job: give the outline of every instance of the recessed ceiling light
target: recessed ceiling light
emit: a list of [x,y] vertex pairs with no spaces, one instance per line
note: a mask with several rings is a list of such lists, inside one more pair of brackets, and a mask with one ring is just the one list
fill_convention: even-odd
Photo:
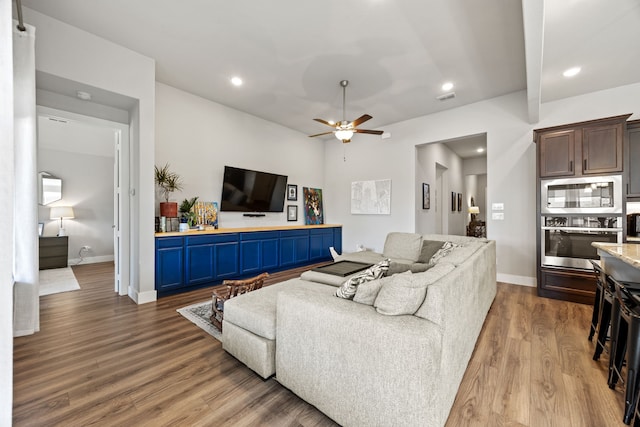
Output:
[[77,98],[81,99],[86,101],[91,100],[91,94],[87,92],[83,91],[77,91],[76,94]]
[[446,91],[450,91],[454,87],[453,83],[449,82],[445,82],[441,87],[442,90],[446,92]]
[[579,67],[575,67],[568,69],[563,72],[563,76],[568,77],[572,77],[578,74],[581,70],[581,68]]
[[244,83],[243,82],[241,78],[236,76],[231,78],[231,83],[235,86],[240,86]]
[[485,149],[481,147],[476,150],[478,153],[481,153],[485,151]]

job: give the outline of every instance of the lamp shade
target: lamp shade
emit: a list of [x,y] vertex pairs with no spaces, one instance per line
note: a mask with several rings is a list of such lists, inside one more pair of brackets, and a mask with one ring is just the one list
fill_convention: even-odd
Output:
[[350,140],[353,135],[354,132],[351,130],[339,130],[335,132],[335,134],[336,138],[340,140]]
[[56,207],[52,207],[50,211],[50,219],[73,219],[74,217],[74,213],[72,207],[66,206],[58,206]]
[[480,212],[479,207],[477,206],[472,206],[468,208],[468,213],[473,214],[479,214]]

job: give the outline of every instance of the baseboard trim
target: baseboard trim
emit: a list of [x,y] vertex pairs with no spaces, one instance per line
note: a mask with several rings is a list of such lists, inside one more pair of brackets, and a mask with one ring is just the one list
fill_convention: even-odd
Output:
[[68,266],[74,266],[80,264],[85,265],[83,264],[88,264],[105,262],[114,261],[114,255],[106,255],[102,256],[86,257],[82,259],[78,258],[68,259]]
[[497,275],[497,281],[505,283],[508,283],[522,286],[533,287],[537,287],[537,281],[535,277],[522,276],[499,273]]
[[155,290],[152,291],[138,292],[130,286],[128,296],[135,302],[139,305],[157,301],[157,291]]

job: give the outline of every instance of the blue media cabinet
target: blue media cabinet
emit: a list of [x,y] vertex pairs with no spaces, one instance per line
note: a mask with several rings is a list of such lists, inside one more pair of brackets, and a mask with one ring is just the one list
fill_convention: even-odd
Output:
[[298,267],[332,259],[328,248],[334,247],[338,252],[342,252],[342,227],[338,225],[321,225],[317,226],[291,226],[236,229],[222,229],[206,231],[192,231],[180,233],[156,233],[155,244],[155,287],[159,296],[167,295],[221,283],[225,279],[234,279],[250,277],[265,272],[273,272]]

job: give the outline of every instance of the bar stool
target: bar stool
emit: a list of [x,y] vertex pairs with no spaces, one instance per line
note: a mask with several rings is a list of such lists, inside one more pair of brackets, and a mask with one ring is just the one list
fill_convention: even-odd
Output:
[[640,294],[640,283],[622,282],[607,275],[606,279],[609,286],[613,286],[615,296],[612,306],[612,323],[608,385],[611,389],[615,388],[617,382],[621,375],[622,367],[626,359],[627,369],[627,376],[625,384],[625,406],[623,420],[624,424],[629,424],[634,414],[640,384],[638,384],[640,367],[640,299],[636,299]]
[[604,295],[603,282],[604,273],[600,264],[600,260],[590,260],[594,270],[594,274],[596,278],[596,287],[594,304],[591,323],[590,332],[588,338],[589,341],[592,341],[594,335],[597,329],[597,328],[601,314],[601,309],[603,304],[602,300]]
[[597,338],[594,351],[593,360],[597,361],[604,350],[606,350],[606,344],[608,337],[609,327],[612,320],[612,308],[615,298],[615,289],[613,284],[608,281],[609,276],[598,266],[601,273],[601,278],[599,283],[601,287],[598,311],[597,330]]

